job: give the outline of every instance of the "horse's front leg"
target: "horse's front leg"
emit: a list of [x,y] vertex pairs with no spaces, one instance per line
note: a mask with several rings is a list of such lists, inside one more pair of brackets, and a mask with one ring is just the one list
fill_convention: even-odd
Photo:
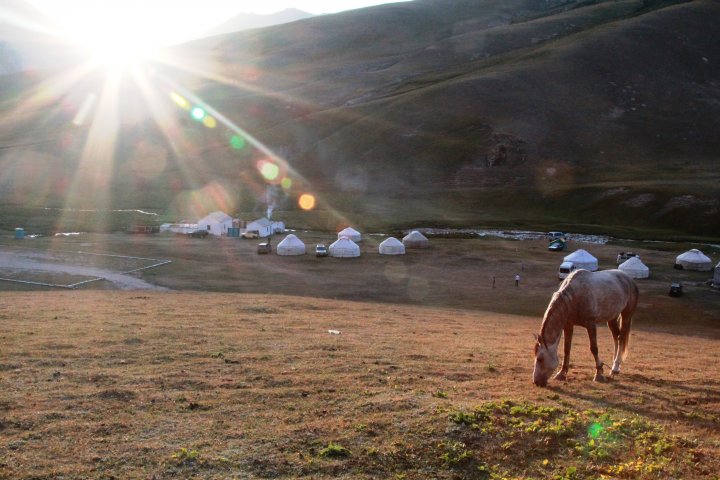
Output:
[[573,331],[573,324],[571,323],[564,327],[564,355],[561,370],[556,374],[554,378],[555,380],[564,381],[566,380],[566,376],[569,369],[570,359],[570,353],[572,341]]
[[604,382],[605,378],[603,374],[603,363],[600,359],[598,353],[597,338],[596,325],[592,324],[587,326],[588,333],[590,342],[590,350],[594,357],[596,368],[596,372],[595,376],[593,380],[599,382]]

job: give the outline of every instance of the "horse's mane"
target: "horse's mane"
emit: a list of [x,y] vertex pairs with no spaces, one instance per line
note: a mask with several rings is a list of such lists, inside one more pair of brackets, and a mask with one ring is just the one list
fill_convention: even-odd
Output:
[[571,309],[572,292],[569,288],[570,282],[568,281],[563,284],[559,290],[554,293],[549,304],[544,316],[540,332],[540,338],[545,342],[545,334],[548,329],[554,330],[548,333],[553,334],[553,341],[556,333],[559,339],[559,333],[563,328],[568,315]]

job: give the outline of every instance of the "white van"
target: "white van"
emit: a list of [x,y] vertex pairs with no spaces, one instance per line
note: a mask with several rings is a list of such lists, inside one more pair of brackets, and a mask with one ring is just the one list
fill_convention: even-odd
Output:
[[571,273],[577,269],[577,266],[572,262],[567,261],[560,264],[558,271],[558,278],[561,280],[566,278]]

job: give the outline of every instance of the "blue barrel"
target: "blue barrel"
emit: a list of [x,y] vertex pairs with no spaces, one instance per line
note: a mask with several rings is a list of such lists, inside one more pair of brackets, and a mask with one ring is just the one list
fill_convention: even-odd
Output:
[[24,239],[25,233],[23,228],[16,228],[15,231],[15,239]]

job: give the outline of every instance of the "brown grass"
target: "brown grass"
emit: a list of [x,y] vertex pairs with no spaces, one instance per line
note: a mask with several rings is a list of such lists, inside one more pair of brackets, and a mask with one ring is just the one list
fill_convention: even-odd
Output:
[[[668,327],[641,326],[632,333],[630,357],[620,379],[606,384],[591,383],[592,363],[585,335],[576,335],[570,380],[542,390],[531,385],[531,335],[540,326],[537,318],[444,308],[338,301],[285,296],[195,293],[80,292],[0,293],[0,316],[4,328],[0,340],[0,478],[483,478],[599,478],[711,478],[720,468],[720,382],[717,327],[695,327],[692,322]],[[518,417],[543,423],[541,405],[560,409],[550,414],[564,430],[529,433]],[[474,427],[452,421],[453,415],[481,406],[494,414]],[[617,433],[589,443],[587,429],[595,419]],[[599,340],[603,359],[609,358],[611,336],[602,330]],[[348,457],[323,450],[332,442],[350,450]],[[601,442],[612,458],[597,454]]]

